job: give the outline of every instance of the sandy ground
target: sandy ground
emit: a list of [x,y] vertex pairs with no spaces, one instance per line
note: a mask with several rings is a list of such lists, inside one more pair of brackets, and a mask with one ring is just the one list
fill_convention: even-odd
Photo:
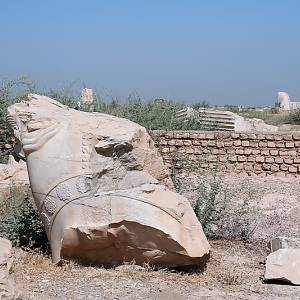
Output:
[[266,256],[266,249],[262,244],[225,241],[210,241],[212,248],[212,256],[204,272],[183,273],[167,270],[161,270],[155,271],[148,267],[143,268],[133,265],[123,265],[111,270],[98,267],[83,267],[68,263],[61,267],[53,265],[49,257],[19,251],[14,268],[14,274],[16,282],[22,294],[22,299],[148,299],[168,299],[172,300],[187,299],[300,299],[300,287],[285,285],[263,283],[261,279],[264,272],[264,260]]

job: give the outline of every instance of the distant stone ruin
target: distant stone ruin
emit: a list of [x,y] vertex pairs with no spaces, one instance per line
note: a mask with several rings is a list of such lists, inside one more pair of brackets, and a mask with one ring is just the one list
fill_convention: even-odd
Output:
[[280,112],[282,112],[294,110],[300,108],[300,102],[293,102],[291,101],[289,96],[288,93],[284,92],[278,92],[277,102],[277,106],[278,106]]
[[187,108],[181,110],[176,113],[176,117],[186,122],[193,117],[201,123],[203,130],[233,131],[238,132],[277,132],[279,127],[267,124],[262,120],[260,119],[247,119],[232,112],[213,109],[200,108],[196,110],[190,107],[185,107]]

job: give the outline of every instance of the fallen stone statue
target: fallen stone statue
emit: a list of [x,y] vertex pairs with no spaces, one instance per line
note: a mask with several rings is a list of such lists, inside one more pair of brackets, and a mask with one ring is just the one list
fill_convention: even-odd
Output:
[[203,266],[209,257],[210,247],[201,227],[187,199],[172,191],[172,183],[161,158],[145,128],[128,120],[104,114],[82,112],[71,109],[48,97],[31,94],[28,101],[11,105],[8,110],[8,123],[21,147],[18,144],[16,148],[24,152],[26,160],[32,192],[50,242],[53,262],[58,264],[62,258],[75,260],[84,263],[112,266],[131,261],[137,264],[147,263],[159,266]]

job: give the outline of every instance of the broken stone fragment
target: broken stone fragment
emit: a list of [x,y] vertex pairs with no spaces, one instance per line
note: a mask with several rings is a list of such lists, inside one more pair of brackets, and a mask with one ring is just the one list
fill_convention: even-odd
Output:
[[20,147],[15,148],[24,151],[33,196],[47,233],[50,242],[53,262],[58,264],[62,258],[71,259],[88,264],[98,264],[108,266],[113,266],[132,261],[140,265],[147,263],[159,266],[173,267],[184,266],[203,266],[209,258],[210,248],[201,226],[188,200],[173,191],[169,174],[154,143],[144,127],[125,119],[98,113],[89,113],[71,109],[50,98],[31,94],[28,101],[11,105],[8,110],[8,119]]
[[281,281],[289,283],[296,285],[300,285],[300,249],[280,249],[276,251],[269,254],[266,261],[266,265],[265,280],[268,281]]

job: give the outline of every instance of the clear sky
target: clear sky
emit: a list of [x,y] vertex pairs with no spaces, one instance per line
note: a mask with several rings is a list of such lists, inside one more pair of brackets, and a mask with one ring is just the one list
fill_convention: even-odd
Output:
[[0,77],[12,78],[22,75],[27,75],[43,87],[59,87],[75,79],[80,79],[88,87],[96,88],[100,93],[125,98],[131,91],[136,91],[146,99],[161,98],[180,100],[189,102],[203,100],[216,104],[273,105],[279,90],[287,91],[293,99],[300,100],[300,0],[103,0],[2,0],[0,4]]

